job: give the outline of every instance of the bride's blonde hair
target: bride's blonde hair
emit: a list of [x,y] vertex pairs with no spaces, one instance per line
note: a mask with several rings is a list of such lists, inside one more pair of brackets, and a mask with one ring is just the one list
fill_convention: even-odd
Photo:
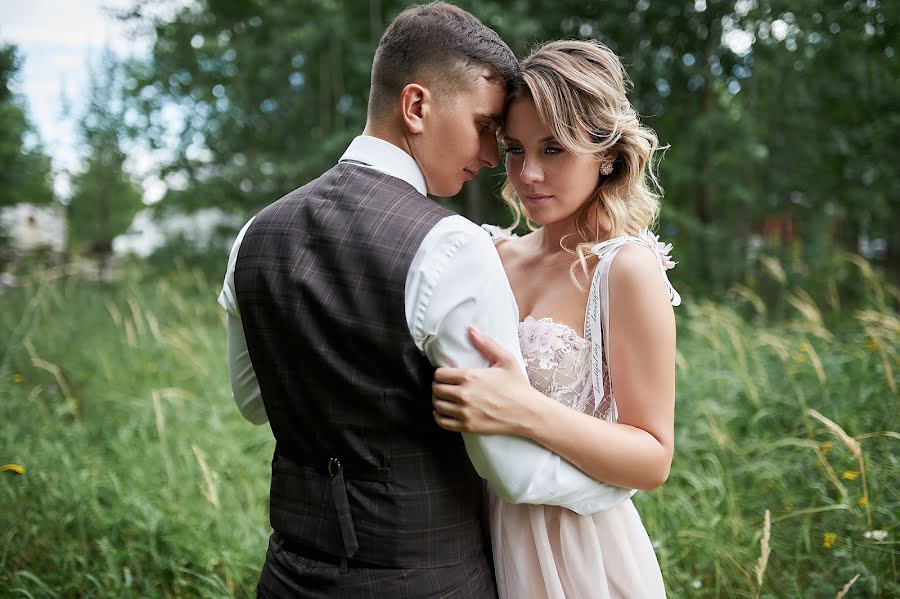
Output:
[[[515,82],[506,101],[507,109],[514,98],[532,98],[541,122],[551,130],[555,138],[567,151],[580,155],[595,155],[599,160],[613,160],[613,169],[610,175],[601,175],[598,187],[576,214],[576,225],[580,240],[574,249],[564,248],[578,256],[570,271],[573,282],[581,289],[576,274],[579,265],[589,280],[588,260],[592,246],[608,238],[624,235],[636,235],[656,221],[662,192],[654,169],[654,155],[659,149],[659,142],[653,130],[641,124],[636,111],[627,98],[627,89],[631,84],[618,57],[601,42],[561,40],[547,43],[533,50],[522,62],[520,79]],[[502,196],[515,214],[513,229],[520,224],[523,214],[530,229],[537,229],[507,178],[502,189]]]

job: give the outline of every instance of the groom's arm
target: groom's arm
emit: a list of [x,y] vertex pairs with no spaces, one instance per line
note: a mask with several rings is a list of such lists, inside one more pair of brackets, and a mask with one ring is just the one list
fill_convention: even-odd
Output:
[[[435,366],[487,367],[487,360],[472,346],[466,328],[473,325],[480,331],[494,339],[514,355],[524,372],[524,364],[518,342],[518,309],[498,255],[488,235],[479,227],[459,215],[442,220],[426,237],[412,263],[406,284],[406,315],[414,340]],[[592,479],[564,459],[532,441],[519,437],[462,433],[467,451],[477,472],[490,483],[496,493],[509,502],[563,506],[583,515],[614,507],[632,495],[634,491],[605,484]]]
[[234,270],[241,243],[246,231],[253,219],[252,219],[240,230],[230,253],[223,288],[218,298],[218,303],[227,313],[226,329],[227,333],[227,361],[234,400],[242,415],[252,423],[261,425],[268,422],[258,383],[250,358],[234,288]]

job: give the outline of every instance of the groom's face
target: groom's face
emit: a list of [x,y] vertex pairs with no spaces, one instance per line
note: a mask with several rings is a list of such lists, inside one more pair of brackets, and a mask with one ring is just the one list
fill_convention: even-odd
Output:
[[459,192],[466,181],[472,179],[483,166],[495,167],[499,162],[496,134],[505,98],[505,88],[503,84],[488,78],[489,73],[485,72],[479,75],[466,87],[432,99],[430,110],[424,121],[424,130],[416,138],[413,151],[426,180],[429,193],[438,196],[452,196]]

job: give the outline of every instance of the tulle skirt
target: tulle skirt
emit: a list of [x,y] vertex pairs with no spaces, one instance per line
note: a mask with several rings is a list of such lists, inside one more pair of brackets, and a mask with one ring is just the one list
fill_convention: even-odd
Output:
[[488,491],[492,543],[498,590],[500,599],[617,599],[657,599],[666,597],[660,567],[650,540],[631,499],[612,509],[585,517],[561,507],[506,503]]

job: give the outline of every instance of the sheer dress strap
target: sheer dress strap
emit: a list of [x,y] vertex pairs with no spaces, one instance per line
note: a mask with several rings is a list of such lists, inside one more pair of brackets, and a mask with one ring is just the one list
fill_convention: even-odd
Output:
[[599,261],[593,275],[586,314],[584,338],[591,344],[591,370],[595,404],[594,413],[606,420],[613,422],[617,421],[618,414],[610,378],[609,357],[606,350],[609,346],[609,271],[613,260],[619,249],[628,243],[635,243],[650,248],[658,258],[658,263],[670,301],[675,307],[681,304],[681,297],[669,282],[666,271],[676,265],[669,254],[672,248],[671,244],[660,243],[659,238],[645,229],[640,232],[638,236],[620,236],[597,244],[590,250],[598,257]]

